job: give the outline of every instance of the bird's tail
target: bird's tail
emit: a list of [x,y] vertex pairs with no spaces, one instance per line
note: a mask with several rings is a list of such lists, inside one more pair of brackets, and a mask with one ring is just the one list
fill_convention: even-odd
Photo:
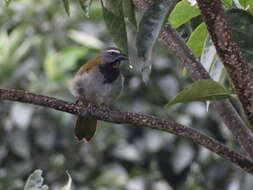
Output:
[[91,117],[87,116],[84,117],[78,116],[75,127],[75,136],[79,139],[77,140],[82,141],[89,142],[91,139],[95,134],[97,126],[97,120]]

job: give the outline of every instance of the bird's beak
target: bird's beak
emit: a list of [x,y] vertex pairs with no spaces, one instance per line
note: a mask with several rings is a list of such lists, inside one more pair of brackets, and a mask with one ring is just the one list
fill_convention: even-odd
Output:
[[118,56],[118,59],[119,61],[124,60],[129,60],[128,56],[122,53]]

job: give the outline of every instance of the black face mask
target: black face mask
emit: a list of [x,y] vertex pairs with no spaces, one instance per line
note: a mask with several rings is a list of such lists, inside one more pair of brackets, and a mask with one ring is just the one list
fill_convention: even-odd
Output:
[[104,78],[104,83],[111,83],[115,81],[118,77],[120,73],[119,68],[120,67],[114,67],[115,64],[119,64],[116,62],[114,63],[107,63],[99,65],[99,69],[102,74],[103,74]]

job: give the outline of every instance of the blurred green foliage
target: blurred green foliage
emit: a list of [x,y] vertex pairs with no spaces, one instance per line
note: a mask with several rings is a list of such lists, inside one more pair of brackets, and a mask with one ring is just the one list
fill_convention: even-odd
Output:
[[[65,171],[68,170],[73,179],[72,187],[76,189],[111,189],[137,190],[204,189],[247,189],[252,183],[251,177],[208,151],[184,139],[158,131],[141,127],[100,122],[98,133],[90,144],[78,143],[73,135],[75,116],[57,111],[30,105],[12,102],[0,102],[0,189],[22,189],[28,176],[36,169],[40,167],[44,172],[45,182],[52,189],[59,189],[66,183],[67,179]],[[39,0],[15,0],[10,3],[8,7],[4,5],[9,1],[0,1],[0,87],[23,89],[38,93],[49,95],[71,101],[76,101],[69,92],[68,85],[75,72],[85,61],[99,53],[102,48],[109,46],[113,46],[112,39],[106,28],[100,1],[93,1],[88,18],[84,16],[83,10],[86,5],[80,6],[79,1],[68,1],[70,17],[65,13],[63,1]],[[125,76],[125,88],[114,106],[124,111],[131,111],[155,115],[161,118],[170,118],[198,129],[223,142],[237,149],[229,133],[212,111],[206,112],[206,107],[204,103],[198,102],[178,105],[170,109],[164,109],[164,105],[176,95],[184,86],[192,81],[181,75],[180,65],[174,56],[161,44],[157,43],[153,53],[152,64],[153,68],[148,83],[144,84],[141,78],[135,70],[129,69],[127,65],[122,65],[122,71]],[[188,39],[191,33],[201,22],[197,16],[178,29],[184,39]],[[133,49],[131,42],[129,50]]]

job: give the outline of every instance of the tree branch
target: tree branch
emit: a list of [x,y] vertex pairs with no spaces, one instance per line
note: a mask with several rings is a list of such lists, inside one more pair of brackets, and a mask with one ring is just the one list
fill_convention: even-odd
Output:
[[205,135],[202,133],[171,120],[162,120],[155,117],[151,116],[128,112],[111,111],[106,108],[100,108],[94,105],[86,107],[79,106],[79,105],[51,97],[36,94],[21,90],[7,89],[0,89],[0,100],[7,100],[33,104],[50,108],[70,113],[72,114],[84,116],[88,114],[96,119],[114,123],[121,123],[132,124],[138,126],[145,126],[151,128],[156,129],[177,135],[183,137],[187,138],[200,145],[208,149],[217,154],[223,158],[231,162],[240,167],[247,172],[253,174],[253,162],[245,157],[239,154],[220,143],[214,139]]
[[[175,54],[190,74],[193,80],[198,80],[211,79],[209,74],[202,65],[197,59],[194,55],[192,51],[187,47],[185,43],[181,38],[177,31],[172,28],[169,24],[166,24],[163,31],[160,36],[160,37],[168,48]],[[222,101],[214,101],[210,103],[214,106],[214,109],[218,114],[232,133],[236,140],[247,153],[253,160],[253,137],[251,131],[247,128],[245,123],[242,120],[234,108],[228,100],[224,100]],[[143,3],[148,7],[147,0],[134,0],[133,2],[137,8],[141,10],[143,6],[138,6]],[[172,7],[176,3],[171,3]],[[178,0],[174,0],[175,2]],[[169,10],[173,10],[172,8]]]
[[[175,54],[190,74],[192,79],[195,80],[212,79],[208,73],[186,45],[179,35],[176,30],[172,29],[170,25],[166,24],[163,31],[160,36],[163,41],[168,48]],[[253,137],[251,131],[247,128],[245,124],[240,117],[231,104],[228,100],[223,100],[221,101],[214,101],[211,103],[214,107],[215,110],[219,115],[234,136],[236,140],[249,155],[253,159]]]
[[224,11],[220,0],[197,0],[201,13],[203,19],[207,26],[209,33],[216,48],[217,52],[223,63],[234,85],[238,96],[240,100],[251,125],[251,129],[253,130],[253,75],[245,61],[239,46],[232,38],[232,33],[229,27],[228,22],[225,16]]

